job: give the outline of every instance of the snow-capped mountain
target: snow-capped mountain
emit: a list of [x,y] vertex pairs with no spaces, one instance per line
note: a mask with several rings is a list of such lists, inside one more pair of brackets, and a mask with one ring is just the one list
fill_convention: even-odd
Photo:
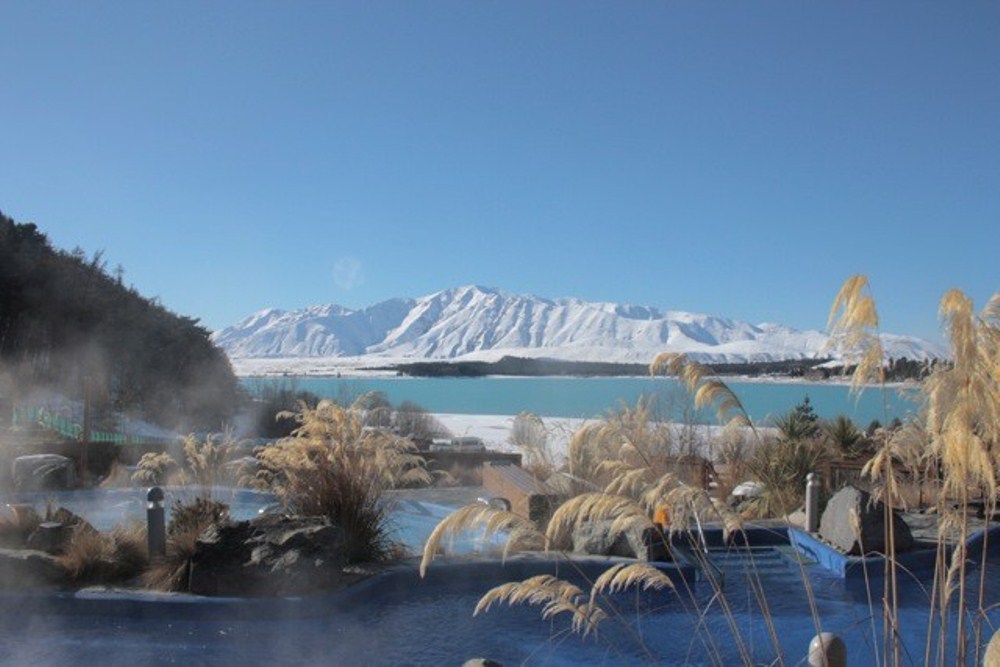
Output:
[[[801,331],[778,324],[752,324],[719,317],[620,304],[587,302],[572,298],[547,299],[476,286],[467,286],[439,292],[419,299],[393,299],[357,311],[334,305],[315,306],[295,311],[268,309],[213,334],[213,339],[234,359],[291,358],[314,359],[370,357],[374,361],[403,360],[495,360],[505,356],[538,357],[568,360],[648,363],[661,351],[683,352],[702,362],[772,361],[830,356],[824,349],[828,337],[820,331]],[[946,356],[940,345],[911,337],[883,335],[888,356],[922,360]]]

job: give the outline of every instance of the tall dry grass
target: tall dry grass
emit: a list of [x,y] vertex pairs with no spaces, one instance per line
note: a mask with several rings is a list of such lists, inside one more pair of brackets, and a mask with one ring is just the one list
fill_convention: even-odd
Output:
[[[981,313],[976,313],[972,301],[959,290],[951,290],[942,297],[939,310],[952,356],[951,364],[938,364],[920,387],[923,401],[922,422],[883,436],[864,471],[877,486],[890,513],[892,501],[900,496],[899,463],[927,474],[938,489],[934,503],[938,517],[938,548],[931,594],[924,659],[925,664],[945,664],[948,641],[954,641],[958,665],[981,655],[987,606],[986,592],[988,532],[984,536],[977,590],[969,591],[969,568],[973,564],[965,547],[972,530],[969,520],[974,501],[983,502],[986,517],[995,514],[998,489],[997,478],[1000,462],[1000,296],[995,294]],[[840,290],[831,311],[832,330],[839,336],[838,343],[858,362],[851,384],[859,390],[870,383],[884,384],[885,357],[878,334],[878,315],[866,276],[852,276]],[[897,665],[904,662],[899,641],[898,574],[892,530],[887,531],[886,581],[881,602],[884,631],[883,665]]]
[[198,538],[209,526],[226,521],[229,516],[229,506],[223,502],[199,497],[188,503],[177,501],[171,509],[171,519],[167,526],[166,554],[153,559],[143,574],[143,580],[146,586],[153,589],[174,592],[183,592],[188,590],[192,560],[196,551]]
[[[873,480],[876,497],[886,500],[886,527],[892,527],[891,509],[903,499],[901,468],[925,474],[928,479],[918,482],[923,497],[925,487],[940,489],[934,500],[941,518],[939,556],[934,579],[925,664],[944,664],[950,634],[954,636],[957,663],[981,654],[987,571],[985,559],[979,563],[979,591],[968,590],[970,560],[963,547],[970,534],[968,518],[973,499],[984,498],[987,517],[996,510],[1000,415],[1000,294],[977,316],[968,297],[952,291],[942,299],[941,311],[952,349],[953,365],[939,365],[921,388],[925,405],[922,422],[879,432],[867,439],[845,419],[834,420],[807,436],[767,440],[759,434],[734,393],[704,368],[676,354],[660,354],[651,366],[651,373],[677,375],[692,394],[698,408],[714,406],[728,433],[745,432],[737,438],[729,434],[726,452],[731,460],[775,490],[802,486],[805,473],[815,469],[830,454],[871,455],[863,473]],[[670,439],[652,428],[642,403],[612,419],[585,425],[570,440],[569,472],[591,489],[567,502],[556,511],[545,530],[544,541],[548,549],[566,549],[574,526],[585,521],[610,519],[616,527],[650,526],[650,512],[659,503],[668,502],[679,532],[712,513],[733,530],[741,530],[739,519],[724,515],[697,490],[685,487],[663,467],[659,449]],[[867,278],[853,275],[836,295],[830,314],[831,342],[853,371],[851,379],[854,392],[873,385],[885,388],[885,356],[879,333],[878,314]],[[499,602],[542,604],[543,615],[572,614],[572,628],[586,635],[615,614],[595,614],[595,600],[564,581],[543,577],[496,587],[481,599],[476,614]],[[873,660],[882,666],[904,663],[900,640],[898,567],[891,528],[886,537],[887,549],[881,599],[872,598],[873,616],[882,618],[881,652],[873,648]],[[749,579],[766,621],[780,663],[784,661],[782,647],[767,612],[766,594],[758,579]],[[793,507],[798,497],[776,498],[764,514],[783,514]],[[806,571],[801,571],[817,631],[822,627]],[[459,515],[446,520],[450,532],[461,530],[466,518]],[[752,650],[741,644],[741,661],[752,664]],[[744,466],[741,460],[752,449],[759,460]],[[720,656],[709,637],[705,643],[710,658]],[[726,614],[722,589],[716,597]]]
[[348,562],[383,561],[395,552],[390,533],[389,519],[390,507],[383,497],[384,491],[393,488],[430,485],[432,478],[412,443],[387,431],[367,427],[363,396],[362,403],[345,408],[331,401],[321,401],[314,407],[301,403],[299,412],[291,416],[298,425],[291,437],[279,441],[276,445],[259,449],[256,454],[260,467],[257,473],[257,483],[273,490],[289,510],[301,515],[324,515],[345,532]]
[[236,450],[237,444],[231,433],[199,437],[193,434],[184,437],[181,445],[180,462],[168,452],[148,452],[142,455],[132,476],[133,483],[145,486],[170,484],[183,485],[196,485],[207,491],[216,486],[229,483],[232,477],[226,470],[225,466]]
[[530,412],[524,411],[515,416],[510,431],[509,442],[520,450],[523,455],[523,467],[537,478],[543,481],[552,475],[558,468],[552,449],[549,431],[540,417]]
[[[609,532],[656,535],[659,528],[653,523],[654,512],[668,507],[671,533],[685,535],[700,549],[703,545],[694,535],[695,527],[706,521],[721,521],[727,530],[741,530],[740,518],[713,502],[703,489],[690,487],[681,478],[672,427],[656,419],[648,401],[640,401],[634,406],[623,406],[600,421],[586,424],[571,437],[568,455],[568,472],[587,490],[563,502],[544,526],[536,526],[526,518],[480,505],[467,506],[451,514],[438,525],[425,546],[421,570],[422,575],[446,539],[471,531],[482,531],[485,535],[510,534],[503,554],[524,549],[546,549],[568,558],[575,529],[589,522],[609,522]],[[475,613],[482,613],[498,602],[540,604],[544,619],[565,613],[571,620],[570,629],[585,636],[597,631],[598,625],[610,619],[621,625],[643,651],[648,651],[630,616],[623,613],[609,596],[625,587],[674,587],[668,576],[646,563],[627,568],[616,566],[591,583],[590,595],[569,582],[549,576],[535,577],[494,588],[482,597]],[[723,412],[742,408],[728,389],[690,371],[688,375],[700,389],[702,382],[711,382],[711,390],[700,393],[704,405],[726,402]],[[722,581],[715,579],[717,603],[726,613],[731,628],[738,637],[738,623],[722,595]],[[696,614],[703,612],[688,582],[684,582],[683,602]],[[712,636],[701,628],[699,637],[713,655],[722,655]],[[752,653],[746,643],[739,640],[741,654],[749,660]],[[668,535],[658,533],[667,548],[671,548]],[[734,424],[748,422],[736,417]],[[686,368],[686,360],[678,368]]]
[[148,561],[145,526],[140,522],[134,522],[128,525],[116,527],[108,533],[102,533],[82,525],[73,528],[70,538],[57,558],[57,563],[66,571],[68,580],[76,584],[118,584],[128,582],[138,577],[145,571]]

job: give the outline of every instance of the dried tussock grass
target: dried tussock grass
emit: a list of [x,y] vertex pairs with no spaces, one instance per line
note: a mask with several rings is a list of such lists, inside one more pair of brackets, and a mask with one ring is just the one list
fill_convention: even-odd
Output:
[[540,417],[530,412],[524,411],[514,417],[509,437],[509,442],[522,451],[524,460],[523,467],[541,481],[547,479],[557,468],[554,455],[552,451],[549,431]]
[[[969,600],[966,589],[968,557],[966,545],[970,530],[968,519],[970,500],[975,496],[983,497],[991,514],[998,496],[997,474],[1000,469],[1000,294],[995,294],[977,317],[971,300],[959,290],[951,290],[942,297],[939,311],[951,349],[952,364],[936,366],[921,388],[924,400],[923,424],[914,424],[881,439],[876,455],[865,465],[864,473],[879,485],[879,493],[889,501],[897,502],[896,490],[902,483],[897,471],[896,462],[930,473],[938,485],[939,544],[954,544],[950,557],[944,547],[939,548],[924,659],[927,663],[944,661],[944,647],[949,625],[946,614],[953,603],[957,608],[957,662],[965,663],[970,638],[966,629]],[[853,275],[842,287],[831,310],[832,331],[858,362],[851,384],[855,389],[874,381],[884,382],[882,351],[877,334],[878,317],[866,277]],[[898,623],[895,595],[895,567],[891,568],[886,595],[886,620],[894,637]],[[974,616],[976,653],[981,643],[986,563],[980,565],[979,612]],[[932,657],[932,636],[937,614],[938,654]],[[894,662],[899,663],[899,642],[891,640]],[[891,530],[888,536],[890,561],[894,553]]]
[[302,402],[299,413],[279,415],[293,418],[298,425],[291,436],[256,452],[259,468],[256,474],[256,484],[273,490],[289,509],[299,514],[325,516],[345,531],[349,562],[383,561],[393,553],[388,522],[390,507],[381,501],[384,491],[393,488],[430,485],[433,479],[413,444],[386,431],[367,427],[364,407],[368,399],[363,395],[354,405],[345,408],[331,401],[320,401],[314,409]]
[[143,486],[152,486],[165,484],[171,476],[180,470],[180,466],[169,453],[145,452],[138,462],[137,467],[131,478],[133,483]]
[[659,590],[675,588],[673,582],[665,573],[646,563],[619,563],[604,571],[593,584],[590,596],[591,604],[595,601],[596,596],[603,593],[614,594],[633,587],[643,590],[655,589]]
[[184,505],[179,501],[172,507],[171,520],[167,527],[166,555],[153,560],[144,575],[144,582],[148,587],[158,590],[177,592],[187,591],[188,587],[191,560],[196,552],[198,537],[211,525],[223,522],[228,519],[229,507],[224,503],[209,499],[197,498],[193,501]]
[[610,531],[615,533],[637,529],[641,530],[652,526],[652,522],[644,509],[631,498],[603,493],[586,493],[578,496],[564,503],[555,511],[550,519],[545,533],[549,549],[564,550],[571,548],[573,530],[577,525],[592,521],[612,520]]
[[660,353],[650,365],[649,372],[651,376],[665,375],[676,376],[694,397],[696,410],[714,406],[720,424],[727,428],[749,427],[756,435],[756,430],[742,403],[733,391],[721,380],[711,377],[711,370],[703,365],[689,359],[683,353]]
[[944,479],[945,493],[960,497],[968,486],[983,487],[991,498],[997,495],[996,471],[1000,465],[1000,354],[1000,319],[998,315],[1000,295],[994,296],[980,318],[975,317],[971,300],[959,291],[953,289],[942,298],[940,311],[952,349],[954,364],[950,369],[940,369],[932,374],[926,383],[927,413],[927,430],[931,437],[931,454],[940,460],[946,473]]
[[[968,510],[971,498],[978,494],[984,498],[989,515],[994,511],[998,495],[997,474],[1000,469],[1000,294],[995,294],[977,318],[971,298],[957,290],[950,290],[941,300],[939,309],[954,360],[950,367],[938,367],[925,382],[926,428],[929,438],[929,455],[942,474],[939,510],[943,518],[939,526],[939,540],[946,540],[951,535],[958,535],[949,563],[940,562],[934,590],[940,598],[939,608],[942,618],[951,601],[957,596],[958,619],[955,634],[959,638],[957,660],[964,661],[967,649],[965,612],[970,605],[966,588],[968,559],[965,544],[969,535]],[[981,644],[986,560],[980,564],[979,612],[975,617],[973,634],[977,653]],[[944,498],[958,499],[958,507],[943,502]],[[929,641],[926,656],[930,655]]]
[[547,620],[563,613],[571,614],[573,631],[585,637],[596,631],[599,624],[608,617],[607,613],[584,594],[582,590],[574,585],[550,575],[539,575],[520,582],[511,582],[495,587],[482,596],[473,613],[473,616],[487,612],[495,604],[529,604],[542,606],[542,618]]
[[545,547],[545,537],[530,520],[510,512],[479,503],[475,503],[463,507],[451,513],[436,526],[425,543],[419,571],[421,577],[425,576],[427,568],[437,554],[441,552],[443,544],[447,541],[451,543],[459,535],[478,530],[482,531],[481,539],[484,544],[496,535],[506,535],[502,558],[506,558],[512,553],[520,551],[539,550]]
[[361,397],[355,405],[345,408],[330,400],[320,401],[314,409],[302,402],[298,413],[280,413],[281,418],[293,418],[298,425],[291,438],[282,439],[276,447],[264,448],[257,453],[264,466],[263,476],[294,468],[308,468],[331,463],[370,467],[385,488],[394,488],[430,485],[433,480],[416,448],[410,440],[396,436],[388,431],[365,427],[365,411],[357,405],[365,403],[367,395]]
[[205,488],[209,488],[225,482],[225,470],[224,466],[236,448],[236,442],[230,432],[218,437],[208,437],[200,439],[192,433],[183,439],[183,449],[186,466],[184,472],[183,484],[195,484]]
[[826,349],[840,351],[848,365],[856,365],[852,376],[852,390],[858,391],[867,384],[885,384],[884,349],[878,332],[879,319],[867,276],[855,275],[847,279],[835,297],[828,317],[829,341]]
[[542,605],[542,619],[549,619],[563,613],[571,614],[573,631],[585,637],[596,632],[600,623],[609,618],[609,614],[597,603],[598,596],[616,594],[633,587],[643,591],[674,589],[674,584],[666,574],[645,563],[618,563],[602,573],[593,584],[588,596],[576,585],[548,574],[539,575],[522,581],[503,584],[492,589],[482,596],[474,611],[473,616],[489,611],[494,604],[519,604]]
[[730,535],[743,529],[743,518],[723,504],[715,502],[705,490],[683,485],[675,488],[666,496],[665,500],[670,509],[670,526],[668,531],[672,534],[685,533],[697,528],[704,521],[718,521],[722,523],[724,540],[728,540]]
[[140,521],[129,525],[117,527],[108,533],[101,533],[92,529],[80,527],[75,528],[63,551],[57,558],[57,562],[66,572],[69,579],[76,583],[106,584],[123,582],[139,576],[145,568],[148,560],[145,529]]
[[196,551],[196,542],[204,527],[196,527],[192,526],[182,531],[175,531],[168,536],[165,556],[153,559],[143,575],[143,582],[149,588],[156,590],[175,592],[183,592],[188,590],[191,561]]

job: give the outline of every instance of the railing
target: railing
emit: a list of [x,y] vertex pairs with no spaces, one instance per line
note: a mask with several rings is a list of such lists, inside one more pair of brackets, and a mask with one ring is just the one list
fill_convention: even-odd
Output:
[[[15,408],[13,415],[13,422],[14,426],[38,425],[70,440],[82,440],[85,432],[82,425],[66,417],[54,414],[46,408]],[[175,439],[96,430],[91,430],[89,434],[89,442],[111,443],[117,445],[161,445],[171,443]]]
[[[895,487],[895,494],[890,503],[895,507],[921,507],[934,503],[944,489],[941,480],[931,471],[914,469],[897,462],[892,465],[897,480]],[[870,479],[861,475],[865,462],[861,461],[834,461],[819,467],[823,488],[828,493],[833,493],[846,485],[851,484],[867,492],[872,492],[872,483]],[[971,487],[966,492],[973,498],[981,498],[981,489]],[[946,500],[959,501],[959,494],[952,493],[945,496]]]

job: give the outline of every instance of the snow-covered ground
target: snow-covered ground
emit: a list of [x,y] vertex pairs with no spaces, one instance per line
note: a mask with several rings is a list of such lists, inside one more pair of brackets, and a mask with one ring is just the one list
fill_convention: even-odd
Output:
[[[513,452],[521,451],[510,441],[510,434],[516,416],[492,415],[439,414],[432,415],[456,436],[472,436],[481,438],[488,448],[496,451]],[[564,461],[567,455],[570,440],[574,432],[591,420],[575,418],[554,418],[544,417],[542,420],[548,435],[548,443],[555,462],[560,463]],[[721,431],[721,427],[713,425],[702,425],[686,426],[679,424],[672,424],[678,436],[684,429],[703,445],[701,452],[711,458],[712,453],[708,445]],[[757,429],[762,434],[774,430],[770,428]]]
[[[455,436],[471,436],[481,438],[488,448],[495,451],[516,452],[522,451],[510,442],[510,434],[516,416],[491,415],[434,414],[433,416],[440,422]],[[573,433],[587,421],[577,418],[547,418],[542,418],[549,438],[549,445],[554,456],[560,461],[565,459],[570,439]]]

